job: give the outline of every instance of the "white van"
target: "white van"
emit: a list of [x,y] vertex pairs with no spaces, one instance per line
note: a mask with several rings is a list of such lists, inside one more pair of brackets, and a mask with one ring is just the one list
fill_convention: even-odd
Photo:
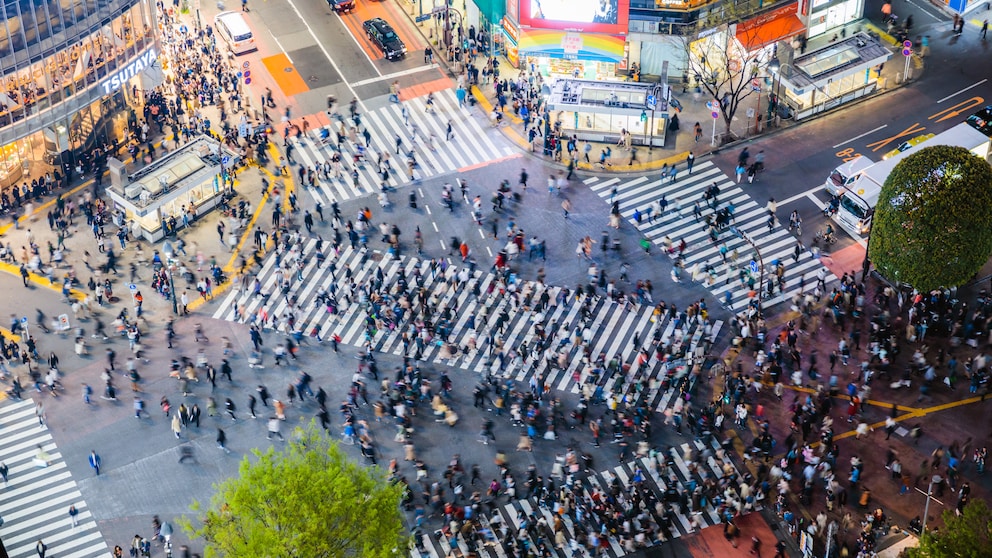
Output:
[[870,231],[874,210],[880,196],[882,186],[876,183],[867,176],[863,176],[841,192],[839,209],[834,218],[841,226],[845,230],[856,239],[861,239],[866,237]]
[[231,51],[234,55],[238,55],[257,50],[253,33],[246,20],[240,12],[230,11],[219,13],[214,19],[215,27],[216,32],[226,41]]
[[861,172],[873,165],[873,162],[868,158],[860,155],[853,159],[845,162],[840,165],[830,174],[825,183],[825,188],[828,193],[833,196],[840,196],[844,191],[846,187],[855,181]]

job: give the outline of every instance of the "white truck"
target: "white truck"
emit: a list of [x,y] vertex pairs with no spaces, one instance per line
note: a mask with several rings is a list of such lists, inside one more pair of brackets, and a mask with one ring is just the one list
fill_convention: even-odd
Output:
[[987,161],[992,147],[992,139],[968,123],[962,123],[923,142],[917,147],[901,152],[890,158],[872,164],[865,157],[859,157],[838,167],[827,181],[827,191],[840,197],[839,210],[832,216],[838,224],[856,239],[862,239],[870,231],[873,212],[883,185],[888,176],[898,163],[922,147],[945,145],[963,147]]

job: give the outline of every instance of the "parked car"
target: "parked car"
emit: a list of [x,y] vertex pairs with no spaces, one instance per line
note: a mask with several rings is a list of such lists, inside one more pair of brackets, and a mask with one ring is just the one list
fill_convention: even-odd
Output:
[[363,27],[366,32],[368,37],[383,53],[386,58],[391,60],[403,57],[408,50],[402,41],[396,34],[392,27],[384,20],[380,18],[373,18],[364,22]]
[[347,13],[352,12],[355,8],[355,0],[327,0],[329,7],[334,11],[338,13]]

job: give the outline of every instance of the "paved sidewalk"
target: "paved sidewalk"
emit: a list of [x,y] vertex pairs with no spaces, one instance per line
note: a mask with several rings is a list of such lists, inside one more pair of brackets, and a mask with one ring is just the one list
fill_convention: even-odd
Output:
[[[958,486],[967,481],[971,487],[971,498],[992,498],[992,483],[987,476],[979,474],[971,458],[974,448],[987,446],[990,435],[986,427],[992,408],[992,397],[985,401],[980,387],[977,393],[969,393],[969,381],[962,372],[965,362],[989,349],[982,337],[977,347],[953,343],[947,337],[928,332],[925,343],[908,341],[904,335],[906,314],[894,304],[889,310],[894,319],[894,328],[901,350],[892,359],[892,376],[874,377],[869,385],[871,391],[861,413],[851,422],[846,421],[849,402],[846,387],[850,381],[862,386],[861,362],[869,360],[868,343],[870,325],[865,317],[847,321],[846,328],[835,325],[822,304],[808,320],[807,333],[800,333],[797,347],[802,357],[802,382],[798,387],[791,382],[789,366],[783,365],[783,400],[776,398],[767,377],[758,372],[755,363],[757,349],[753,340],[742,350],[728,349],[723,358],[730,368],[766,382],[759,390],[749,390],[745,398],[749,413],[746,428],[728,427],[740,454],[759,435],[758,421],[767,420],[776,442],[772,463],[783,457],[788,447],[783,442],[792,432],[792,405],[802,405],[808,395],[815,398],[818,390],[826,388],[832,373],[837,375],[839,394],[831,398],[834,438],[840,449],[836,470],[838,480],[847,490],[848,505],[827,512],[822,483],[817,483],[811,503],[799,504],[800,481],[793,480],[786,506],[811,521],[821,512],[840,523],[846,513],[853,516],[854,527],[839,537],[852,548],[860,532],[858,525],[866,513],[881,507],[894,525],[906,530],[909,520],[923,514],[932,453],[938,449],[957,448],[960,459]],[[895,387],[894,381],[901,378],[904,370],[912,369],[912,359],[918,350],[935,366],[938,376],[927,394],[921,394],[922,375],[913,371],[909,387]],[[930,508],[928,526],[939,527],[942,523],[940,516],[944,510],[953,510],[958,500],[957,490],[947,486]],[[798,312],[786,312],[767,323],[766,352],[790,319],[800,324]],[[905,494],[900,493],[902,479],[894,477],[886,464],[888,452],[893,452],[911,478],[911,487]],[[851,456],[858,456],[865,464],[858,489],[850,488],[848,478]],[[828,362],[842,339],[851,345],[851,357],[847,364],[838,358],[835,368]],[[870,301],[881,285],[871,277],[866,285],[868,318],[879,312]],[[949,388],[941,379],[948,374],[947,362],[952,354],[958,361],[958,377]],[[814,350],[817,355],[819,378],[814,380],[806,374]],[[871,504],[865,508],[858,505],[862,485],[871,490]],[[886,421],[895,405],[896,428],[887,438]],[[815,449],[819,444],[819,423],[813,427],[809,441]],[[861,350],[856,350],[851,334],[855,327],[861,332]],[[869,428],[868,434],[859,439],[855,428],[863,421]],[[910,434],[915,425],[923,429],[918,442]],[[747,466],[756,473],[758,461],[749,461]],[[722,385],[722,376],[712,380],[715,389]],[[894,544],[899,537],[889,537],[882,544]],[[945,476],[946,457],[938,471]],[[761,405],[764,418],[755,417]]]

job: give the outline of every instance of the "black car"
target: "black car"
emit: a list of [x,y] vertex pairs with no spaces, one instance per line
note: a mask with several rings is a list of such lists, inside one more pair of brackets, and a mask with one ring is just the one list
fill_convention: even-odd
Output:
[[329,6],[334,11],[338,13],[345,13],[352,12],[355,8],[355,0],[327,0]]
[[408,50],[402,41],[396,34],[392,27],[384,20],[380,18],[373,18],[364,22],[363,27],[366,32],[368,37],[383,53],[387,59],[391,60],[403,57]]

